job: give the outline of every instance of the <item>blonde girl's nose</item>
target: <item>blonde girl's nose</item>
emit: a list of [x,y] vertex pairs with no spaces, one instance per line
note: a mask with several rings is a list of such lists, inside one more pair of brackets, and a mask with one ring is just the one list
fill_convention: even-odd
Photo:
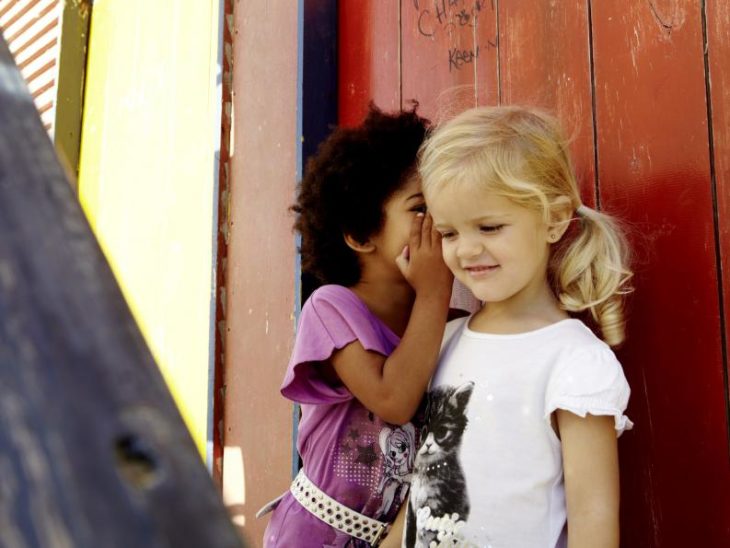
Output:
[[462,259],[474,257],[480,255],[483,251],[483,247],[477,239],[462,236],[457,243],[457,256]]

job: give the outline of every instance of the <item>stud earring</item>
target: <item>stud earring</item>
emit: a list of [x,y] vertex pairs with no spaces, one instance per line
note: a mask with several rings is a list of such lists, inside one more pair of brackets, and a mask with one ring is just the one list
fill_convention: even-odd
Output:
[[551,233],[549,236],[550,241],[556,241],[558,239],[558,235],[554,233]]

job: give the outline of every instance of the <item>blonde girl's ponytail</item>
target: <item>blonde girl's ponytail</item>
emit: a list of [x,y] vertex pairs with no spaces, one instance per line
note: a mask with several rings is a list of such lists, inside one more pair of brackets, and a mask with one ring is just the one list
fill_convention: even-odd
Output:
[[625,322],[623,310],[623,297],[634,289],[628,284],[634,273],[628,268],[629,253],[627,244],[623,233],[611,217],[582,205],[577,208],[576,213],[581,226],[578,233],[563,252],[558,255],[554,271],[557,294],[562,305],[567,311],[576,312],[588,310],[600,328],[604,341],[611,346],[615,346],[624,341]]

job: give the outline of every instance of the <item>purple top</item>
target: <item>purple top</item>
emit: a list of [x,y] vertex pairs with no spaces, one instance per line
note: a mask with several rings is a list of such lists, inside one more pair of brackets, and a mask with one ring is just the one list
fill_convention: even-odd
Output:
[[[417,430],[412,423],[401,426],[389,425],[366,409],[341,382],[334,384],[321,374],[319,363],[329,359],[333,352],[356,340],[366,349],[388,357],[401,340],[350,290],[338,285],[326,285],[315,291],[306,302],[301,313],[296,341],[281,390],[284,396],[301,404],[302,417],[299,424],[297,447],[302,458],[304,471],[311,481],[331,497],[352,509],[382,521],[392,521],[407,494],[417,441]],[[264,543],[266,547],[320,547],[368,546],[368,544],[332,528],[311,514],[287,492],[274,511],[265,534]]]

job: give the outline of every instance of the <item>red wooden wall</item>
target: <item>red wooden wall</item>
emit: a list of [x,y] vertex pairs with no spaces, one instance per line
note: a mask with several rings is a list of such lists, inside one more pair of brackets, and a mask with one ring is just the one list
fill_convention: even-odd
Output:
[[527,103],[547,107],[559,116],[574,139],[573,149],[584,200],[625,219],[635,248],[636,292],[630,304],[629,342],[618,352],[633,390],[629,413],[637,427],[620,440],[622,476],[622,547],[730,546],[730,470],[728,430],[727,314],[730,309],[730,37],[730,2],[691,0],[407,0],[339,0],[339,118],[342,123],[357,123],[371,98],[386,109],[419,100],[422,112],[436,122],[474,104]]

